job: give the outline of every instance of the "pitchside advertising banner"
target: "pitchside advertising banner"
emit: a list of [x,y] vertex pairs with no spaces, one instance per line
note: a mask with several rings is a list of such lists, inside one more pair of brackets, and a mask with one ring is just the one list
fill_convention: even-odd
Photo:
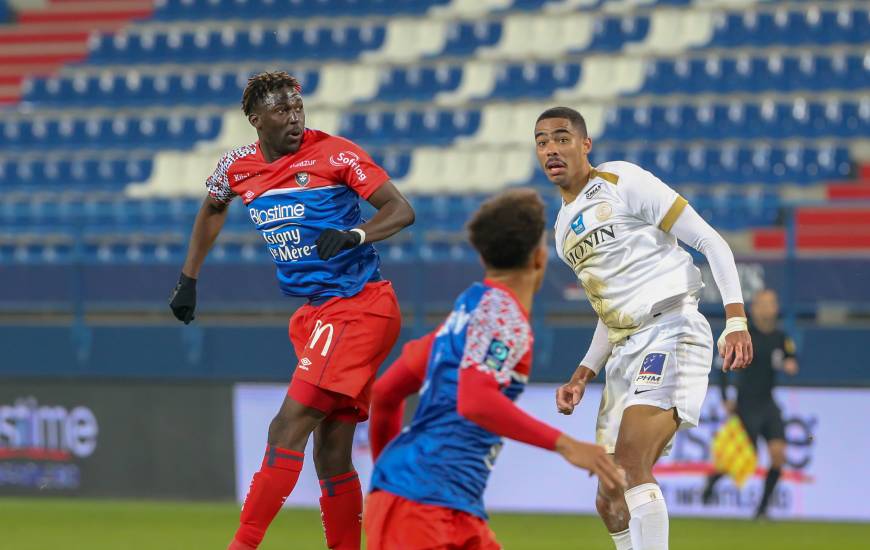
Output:
[[0,495],[75,495],[148,498],[219,499],[232,498],[234,491],[231,402],[231,385],[79,382],[29,382],[4,380],[0,385]]
[[[870,484],[863,474],[870,448],[866,419],[870,416],[870,389],[844,389],[779,388],[775,395],[785,415],[788,463],[768,511],[773,518],[851,520],[870,521],[870,506],[865,503]],[[704,406],[700,427],[679,432],[670,455],[659,462],[655,473],[667,498],[670,514],[686,516],[747,517],[752,515],[763,490],[764,467],[769,461],[762,447],[757,474],[740,489],[724,478],[717,486],[714,504],[705,507],[700,500],[706,474],[711,473],[710,452],[712,438],[724,420],[718,390],[711,388]],[[496,463],[485,498],[489,510],[594,514],[595,480],[572,468],[557,455],[519,443],[507,442]],[[253,473],[260,467],[268,425],[285,395],[286,385],[238,385],[234,393],[234,410],[236,453],[236,497],[243,501]],[[570,418],[555,413],[554,397],[556,385],[531,385],[519,400],[522,408],[580,439],[594,440],[594,425],[601,393],[600,385],[590,387],[577,411]],[[288,506],[317,506],[321,494],[308,447],[305,466],[297,487],[287,501]],[[367,437],[367,424],[357,429],[353,461],[366,488],[372,468]]]

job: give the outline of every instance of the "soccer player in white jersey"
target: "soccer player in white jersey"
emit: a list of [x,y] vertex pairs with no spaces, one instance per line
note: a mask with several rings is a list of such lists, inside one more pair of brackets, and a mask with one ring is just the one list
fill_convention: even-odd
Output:
[[726,327],[717,343],[724,370],[745,368],[752,360],[752,349],[735,261],[728,245],[680,195],[648,171],[625,161],[606,162],[593,168],[587,159],[592,146],[583,117],[573,109],[558,106],[541,113],[535,125],[536,155],[549,180],[557,186],[563,200],[554,231],[558,256],[574,271],[599,319],[590,347],[568,383],[557,389],[556,404],[562,414],[571,414],[583,396],[586,385],[604,367],[606,371],[606,384],[597,419],[597,442],[613,453],[617,463],[625,470],[628,489],[622,494],[599,488],[595,504],[618,550],[663,550],[668,548],[668,516],[663,494],[652,473],[653,466],[671,442],[677,430],[697,426],[712,363],[713,341],[709,325],[697,308],[697,293],[704,285],[690,255],[678,245],[678,239],[706,255],[725,306]]

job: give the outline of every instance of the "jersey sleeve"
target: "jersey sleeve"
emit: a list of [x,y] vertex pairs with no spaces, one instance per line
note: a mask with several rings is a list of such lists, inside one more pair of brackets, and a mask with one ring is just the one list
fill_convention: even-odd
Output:
[[[669,232],[675,222],[687,205],[687,201],[674,190],[653,174],[634,164],[622,162],[619,167],[619,177],[616,185],[618,193],[624,201],[630,212],[642,220],[654,226],[659,227],[662,231]],[[602,171],[607,171],[604,166]]]
[[382,185],[389,180],[389,176],[385,170],[373,161],[369,154],[356,144],[347,139],[335,137],[334,151],[329,158],[329,164],[335,168],[337,180],[341,181],[358,193],[362,198],[367,199]]
[[401,354],[407,368],[411,372],[422,381],[425,377],[432,345],[437,330],[427,334],[420,338],[409,341],[403,346]]
[[501,385],[507,385],[517,372],[517,367],[527,356],[531,347],[531,329],[524,315],[512,297],[500,289],[492,289],[486,292],[471,317],[467,330],[465,347],[459,369],[473,368],[490,375]]
[[209,195],[216,201],[223,204],[228,204],[236,196],[231,188],[228,175],[230,167],[237,158],[235,151],[231,151],[224,154],[219,161],[217,166],[211,176],[206,179],[206,186]]

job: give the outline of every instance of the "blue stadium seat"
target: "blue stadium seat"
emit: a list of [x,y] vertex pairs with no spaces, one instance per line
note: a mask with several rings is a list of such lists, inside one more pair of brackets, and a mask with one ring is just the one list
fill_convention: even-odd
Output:
[[534,98],[546,98],[552,96],[556,89],[575,86],[580,77],[580,65],[576,63],[563,63],[555,64],[530,62],[523,64],[512,64],[502,67],[497,77],[495,87],[489,97],[499,99]]
[[494,45],[501,39],[502,25],[500,21],[484,21],[466,22],[450,22],[447,32],[447,40],[443,50],[436,56],[466,56],[471,54],[481,47]]
[[432,99],[437,93],[454,90],[458,87],[462,76],[462,67],[458,65],[451,66],[396,68],[384,70],[376,99],[380,101],[393,101],[404,100],[427,101]]

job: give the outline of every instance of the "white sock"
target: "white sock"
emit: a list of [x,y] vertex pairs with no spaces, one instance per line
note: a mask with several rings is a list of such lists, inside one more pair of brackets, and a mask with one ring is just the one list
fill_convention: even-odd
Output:
[[625,530],[617,533],[612,533],[610,534],[614,542],[616,550],[632,550],[632,541],[630,532],[629,528]]
[[667,508],[662,492],[658,485],[653,483],[647,483],[628,489],[625,493],[625,500],[631,516],[629,524],[635,550],[668,550],[668,532],[669,526]]

